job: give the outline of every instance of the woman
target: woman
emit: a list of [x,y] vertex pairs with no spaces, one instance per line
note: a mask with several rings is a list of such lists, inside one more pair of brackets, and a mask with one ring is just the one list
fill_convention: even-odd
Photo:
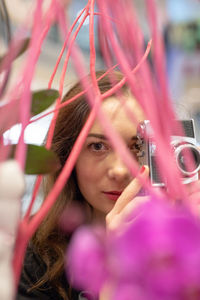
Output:
[[[117,153],[113,150],[102,129],[100,123],[96,119],[85,141],[71,176],[55,204],[33,237],[28,248],[22,274],[17,299],[19,300],[32,299],[81,299],[79,292],[72,289],[67,281],[64,271],[64,255],[71,236],[65,234],[60,228],[58,223],[63,212],[69,203],[77,201],[83,205],[86,213],[87,218],[86,222],[106,222],[106,227],[111,228],[118,226],[122,218],[126,215],[130,208],[143,200],[143,197],[136,196],[142,187],[137,179],[132,178],[130,172],[122,162]],[[75,101],[61,109],[57,120],[52,145],[52,149],[59,156],[62,167],[68,157],[74,143],[86,120],[90,110],[87,102],[83,95]],[[129,149],[135,155],[137,150],[136,143],[136,126],[129,120],[116,95],[113,95],[103,101],[102,106],[103,111],[110,119],[115,130],[119,133]],[[121,91],[126,100],[126,105],[130,111],[134,114],[138,121],[144,120],[144,116],[142,111],[138,104],[131,94],[127,86],[123,86]],[[112,87],[109,77],[107,76],[98,81],[100,92],[104,93]],[[53,185],[61,170],[48,176],[45,185],[45,193],[47,194]],[[64,98],[65,101],[82,91],[81,84],[77,83],[67,94]],[[148,175],[148,168],[143,166],[140,172],[145,179]],[[117,81],[122,80],[122,75],[117,71],[115,75]],[[104,72],[97,72],[97,78],[101,76]],[[135,202],[130,200],[134,198]]]

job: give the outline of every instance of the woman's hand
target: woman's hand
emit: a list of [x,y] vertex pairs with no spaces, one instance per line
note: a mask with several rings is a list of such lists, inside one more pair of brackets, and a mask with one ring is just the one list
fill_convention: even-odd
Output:
[[188,193],[188,197],[189,205],[191,208],[194,214],[198,215],[200,218],[200,180],[196,181],[186,185],[186,189]]
[[[120,226],[123,222],[123,227],[124,229],[124,225],[123,221],[128,219],[129,215],[133,213],[139,205],[147,201],[150,198],[147,196],[137,196],[142,187],[142,186],[138,178],[136,176],[125,189],[121,195],[118,199],[115,205],[111,211],[107,214],[106,219],[106,225],[108,230],[113,230],[122,227]],[[109,283],[108,285],[105,285],[99,295],[99,300],[109,300],[112,293],[112,288]],[[148,178],[149,173],[149,169],[146,165],[141,168],[140,175],[144,178],[142,179]]]
[[[147,201],[149,197],[147,196],[137,196],[137,195],[141,189],[141,184],[138,178],[136,176],[125,189],[121,195],[118,199],[115,205],[111,211],[107,214],[106,219],[106,223],[107,229],[112,230],[118,228],[119,228],[120,224],[130,215],[130,212],[132,214],[135,209],[141,204]],[[143,166],[141,169],[140,174],[144,179],[149,177],[148,176],[149,174],[149,170],[148,166]]]

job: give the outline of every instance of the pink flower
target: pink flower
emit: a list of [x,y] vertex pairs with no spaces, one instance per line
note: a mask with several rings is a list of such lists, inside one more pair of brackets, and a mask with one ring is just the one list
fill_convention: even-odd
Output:
[[169,300],[173,300],[200,299],[200,221],[182,204],[173,206],[166,201],[160,200],[151,200],[140,208],[139,216],[135,217],[135,212],[133,220],[127,228],[122,232],[114,232],[104,237],[97,234],[94,229],[84,228],[79,230],[76,234],[69,251],[68,261],[70,266],[70,272],[73,272],[75,282],[85,289],[91,288],[98,292],[104,284],[109,282],[112,288],[112,292],[110,300],[130,300],[128,299],[145,300],[149,299],[156,300],[160,299]]
[[74,235],[67,253],[66,260],[67,271],[67,275],[70,279],[76,288],[90,291],[96,294],[102,287],[102,285],[107,275],[106,266],[106,262],[105,264],[106,257],[104,241],[104,232],[102,228],[98,227],[93,228],[82,226]]

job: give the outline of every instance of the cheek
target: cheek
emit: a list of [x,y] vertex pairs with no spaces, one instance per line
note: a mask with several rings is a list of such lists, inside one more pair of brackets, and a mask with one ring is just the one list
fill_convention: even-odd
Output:
[[86,185],[86,181],[87,182],[89,183],[91,180],[91,171],[86,168],[81,169],[77,168],[76,170],[78,183],[79,187],[82,186]]
[[77,180],[79,188],[84,197],[88,198],[91,194],[95,194],[98,188],[101,184],[104,177],[103,171],[101,166],[96,162],[93,162],[85,160],[80,160],[82,161],[77,162],[76,169]]
[[87,156],[89,155],[83,155],[81,156],[80,156],[76,164],[76,170],[77,178],[79,182],[87,182],[89,183],[94,181],[99,177],[101,177],[102,171],[102,165],[97,159],[90,157]]
[[95,199],[95,192],[96,190],[95,179],[92,175],[91,169],[87,167],[82,168],[81,169],[79,165],[76,169],[77,177],[77,181],[79,188],[80,191],[85,200],[91,205],[93,206],[94,202],[90,199]]
[[94,166],[93,168],[87,161],[79,161],[76,166],[76,172],[78,185],[82,193],[85,193],[89,188],[90,190],[91,183],[92,185],[95,180],[94,178],[95,176],[95,170],[94,172],[91,170],[94,170]]

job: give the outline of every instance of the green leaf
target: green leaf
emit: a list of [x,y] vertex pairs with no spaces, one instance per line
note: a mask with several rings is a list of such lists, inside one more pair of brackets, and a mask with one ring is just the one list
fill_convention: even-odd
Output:
[[36,115],[40,113],[52,105],[59,96],[59,92],[57,90],[51,89],[46,89],[44,90],[38,90],[40,91],[33,92],[32,99],[32,104],[31,111],[32,115]]
[[[24,53],[28,48],[30,40],[30,38],[25,38],[27,39],[23,39],[19,48],[13,59],[13,60],[15,59]],[[4,54],[4,55],[0,57],[0,66],[1,64],[6,57],[10,57],[11,55],[10,51],[9,53],[10,50],[8,50],[8,52]]]
[[45,174],[56,171],[60,168],[60,164],[59,160],[57,156],[53,151],[47,150],[44,146],[40,146],[28,144],[27,154],[25,172],[27,174]]
[[[47,150],[44,146],[40,146],[29,144],[27,144],[27,152],[25,168],[25,173],[33,175],[34,174],[36,175],[45,174],[49,173],[54,172],[60,168],[60,164],[59,160],[57,156],[53,151],[49,150]],[[15,151],[16,149],[16,145],[9,145],[4,147],[10,147],[9,152],[9,158],[14,158]],[[0,157],[1,159],[1,154]]]
[[[36,115],[40,113],[46,109],[53,104],[55,100],[59,97],[59,93],[57,90],[51,89],[45,89],[47,90],[43,90],[32,92],[32,102],[31,113],[32,115]],[[19,99],[15,99],[15,100],[9,102],[2,106],[0,106],[0,118],[1,122],[0,135],[1,135],[12,126],[20,122],[19,115]]]

